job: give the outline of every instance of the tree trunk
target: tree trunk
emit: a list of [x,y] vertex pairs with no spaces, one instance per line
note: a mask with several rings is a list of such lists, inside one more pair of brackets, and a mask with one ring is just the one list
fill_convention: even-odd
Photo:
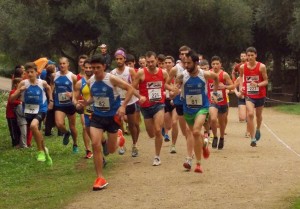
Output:
[[278,51],[276,50],[272,53],[273,57],[273,69],[272,78],[273,92],[280,93],[282,92],[282,72],[281,67],[282,69],[281,63],[282,65],[281,58],[281,53]]

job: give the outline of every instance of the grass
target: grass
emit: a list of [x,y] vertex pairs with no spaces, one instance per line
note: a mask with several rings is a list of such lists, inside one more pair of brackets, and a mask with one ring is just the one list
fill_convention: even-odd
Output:
[[286,113],[291,114],[293,114],[300,115],[300,104],[295,104],[297,105],[282,105],[274,107],[275,110]]
[[[274,107],[275,110],[289,114],[293,114],[300,115],[300,104],[297,104],[293,105],[282,105]],[[293,202],[293,206],[292,204],[291,209],[300,209],[300,197],[296,197],[294,201]]]
[[[0,209],[10,208],[19,209],[42,209],[62,208],[70,202],[76,195],[91,191],[93,182],[96,177],[92,160],[83,159],[85,153],[81,133],[80,122],[78,118],[77,123],[78,137],[80,151],[79,154],[73,154],[71,142],[68,146],[62,146],[62,137],[53,136],[45,138],[46,144],[50,151],[51,156],[53,160],[53,166],[49,167],[44,163],[40,163],[36,161],[36,149],[34,139],[32,148],[24,149],[12,149],[11,142],[5,116],[5,105],[7,98],[7,93],[0,93],[0,183]],[[118,159],[118,155],[112,155],[107,157],[108,164],[105,170],[105,176],[109,175],[109,171],[113,168]]]

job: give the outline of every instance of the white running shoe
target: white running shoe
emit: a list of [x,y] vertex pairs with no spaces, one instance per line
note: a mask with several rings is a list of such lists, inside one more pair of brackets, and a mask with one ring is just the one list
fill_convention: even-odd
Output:
[[158,166],[162,163],[161,162],[159,157],[155,157],[153,162],[153,166]]

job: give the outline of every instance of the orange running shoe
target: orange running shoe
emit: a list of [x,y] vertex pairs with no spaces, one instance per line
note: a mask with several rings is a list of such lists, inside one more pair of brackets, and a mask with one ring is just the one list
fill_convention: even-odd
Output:
[[205,159],[209,158],[210,154],[209,148],[207,143],[207,146],[203,146],[203,155],[204,159]]
[[85,158],[87,159],[91,159],[93,157],[93,153],[89,150],[86,150],[86,154]]
[[203,173],[203,170],[199,162],[198,164],[197,162],[194,172],[199,173]]
[[108,184],[108,183],[104,178],[98,177],[95,181],[95,182],[93,186],[93,191],[101,190],[101,189],[105,188]]
[[119,129],[118,132],[119,143],[119,147],[123,147],[125,143],[125,137],[124,137],[121,129]]

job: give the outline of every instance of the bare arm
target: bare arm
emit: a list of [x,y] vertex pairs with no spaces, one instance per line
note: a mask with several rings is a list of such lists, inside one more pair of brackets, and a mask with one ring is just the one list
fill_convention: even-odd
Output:
[[16,99],[20,97],[21,93],[25,91],[26,88],[25,87],[24,81],[21,81],[18,86],[16,91],[12,94],[9,100],[10,102],[14,102]]
[[51,109],[49,110],[53,109],[53,106],[54,104],[52,90],[50,86],[48,85],[46,81],[43,81],[43,86],[45,89],[49,99],[48,109]]
[[266,67],[264,64],[261,64],[260,69],[261,75],[262,73],[263,81],[259,83],[257,83],[258,88],[259,87],[266,86],[268,85],[268,77]]
[[225,73],[223,74],[224,78],[225,82],[226,80],[226,84],[225,89],[232,90],[234,89],[234,85],[231,79],[228,74],[229,73]]

